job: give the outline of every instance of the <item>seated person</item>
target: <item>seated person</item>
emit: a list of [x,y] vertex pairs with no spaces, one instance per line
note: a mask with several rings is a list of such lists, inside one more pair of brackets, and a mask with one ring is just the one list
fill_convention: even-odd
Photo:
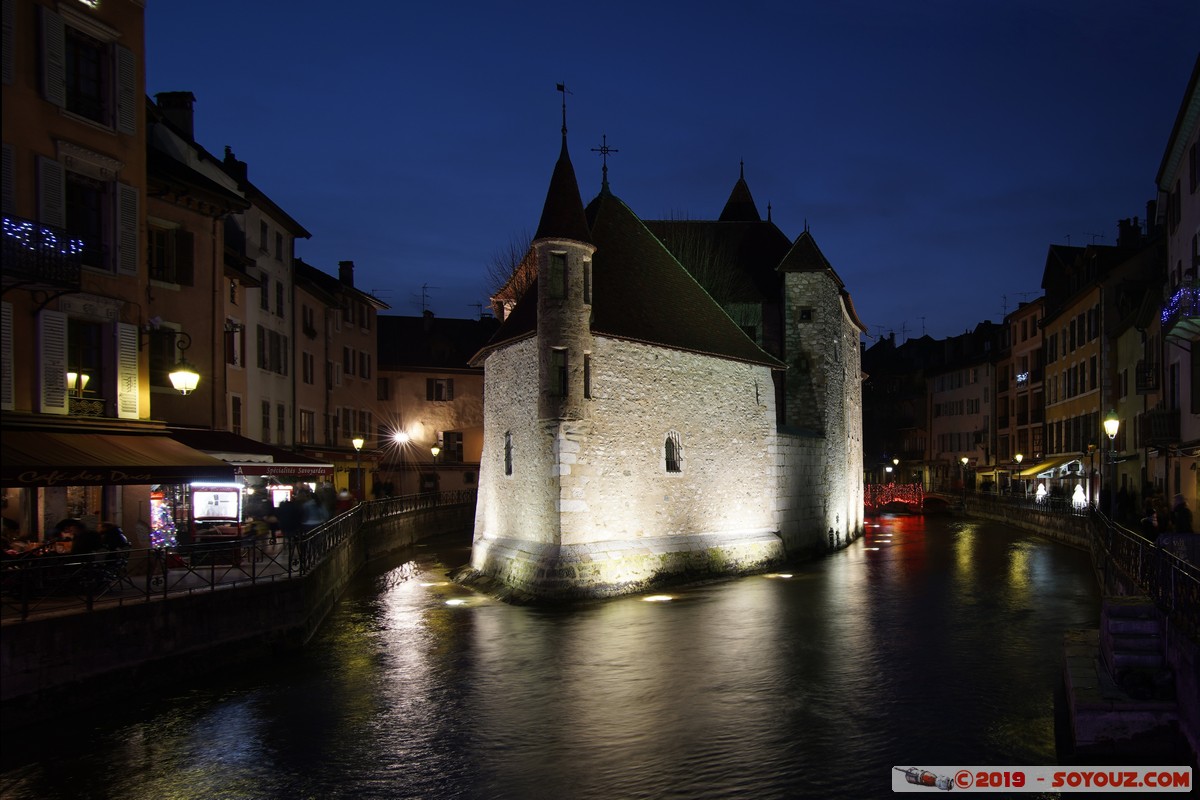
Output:
[[81,524],[73,536],[71,549],[70,551],[71,555],[79,555],[92,553],[102,549],[102,540],[100,534],[96,531],[85,528]]

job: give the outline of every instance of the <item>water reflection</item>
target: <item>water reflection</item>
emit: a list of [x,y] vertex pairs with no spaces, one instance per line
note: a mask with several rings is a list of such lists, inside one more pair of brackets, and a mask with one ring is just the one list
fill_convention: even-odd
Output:
[[72,751],[22,750],[6,741],[0,796],[9,797],[441,798],[618,797],[866,797],[890,792],[890,767],[899,764],[1053,764],[1053,709],[1063,631],[1096,625],[1099,604],[1087,556],[1000,526],[946,518],[891,517],[837,555],[792,568],[789,578],[760,576],[673,591],[669,603],[626,598],[565,610],[512,607],[445,581],[446,568],[466,562],[465,546],[444,542],[359,580],[307,649],[156,702],[124,720],[93,720]]

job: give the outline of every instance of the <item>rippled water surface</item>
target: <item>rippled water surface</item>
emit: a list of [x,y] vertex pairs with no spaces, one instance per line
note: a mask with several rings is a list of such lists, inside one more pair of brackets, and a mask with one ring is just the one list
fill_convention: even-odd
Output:
[[362,577],[330,616],[311,646],[298,653],[122,710],[97,714],[34,742],[5,740],[0,795],[6,798],[754,798],[891,796],[891,766],[1055,764],[1053,711],[1065,630],[1098,626],[1099,602],[1087,555],[1000,525],[952,518],[895,517],[872,520],[867,536],[841,553],[791,569],[790,577],[753,577],[674,591],[669,602],[630,597],[561,611],[509,606],[446,582],[446,570],[467,562],[467,548],[440,539]]

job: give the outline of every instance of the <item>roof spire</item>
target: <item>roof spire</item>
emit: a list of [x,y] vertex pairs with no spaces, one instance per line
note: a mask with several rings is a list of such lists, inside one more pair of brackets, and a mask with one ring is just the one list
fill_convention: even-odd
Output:
[[772,221],[772,206],[770,202],[768,202],[768,212],[767,221],[770,222]]
[[607,154],[619,152],[619,150],[608,146],[606,142],[606,134],[602,134],[602,145],[597,148],[591,148],[592,151],[600,153],[602,157],[602,184],[601,193],[610,193],[607,175]]
[[566,116],[566,105],[565,98],[568,91],[566,88],[564,83],[556,83],[556,89],[562,93],[562,127],[561,131],[565,143],[567,131]]
[[723,222],[730,221],[761,222],[761,218],[744,178],[744,160],[739,160],[739,177],[718,219]]

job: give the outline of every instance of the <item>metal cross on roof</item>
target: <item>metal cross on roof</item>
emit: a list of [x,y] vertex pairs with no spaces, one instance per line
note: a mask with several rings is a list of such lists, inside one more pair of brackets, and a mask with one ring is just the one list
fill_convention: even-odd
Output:
[[600,153],[602,157],[602,188],[608,189],[607,170],[607,156],[611,153],[619,152],[619,150],[608,146],[606,142],[606,134],[602,134],[602,146],[595,148],[591,148],[592,151]]

